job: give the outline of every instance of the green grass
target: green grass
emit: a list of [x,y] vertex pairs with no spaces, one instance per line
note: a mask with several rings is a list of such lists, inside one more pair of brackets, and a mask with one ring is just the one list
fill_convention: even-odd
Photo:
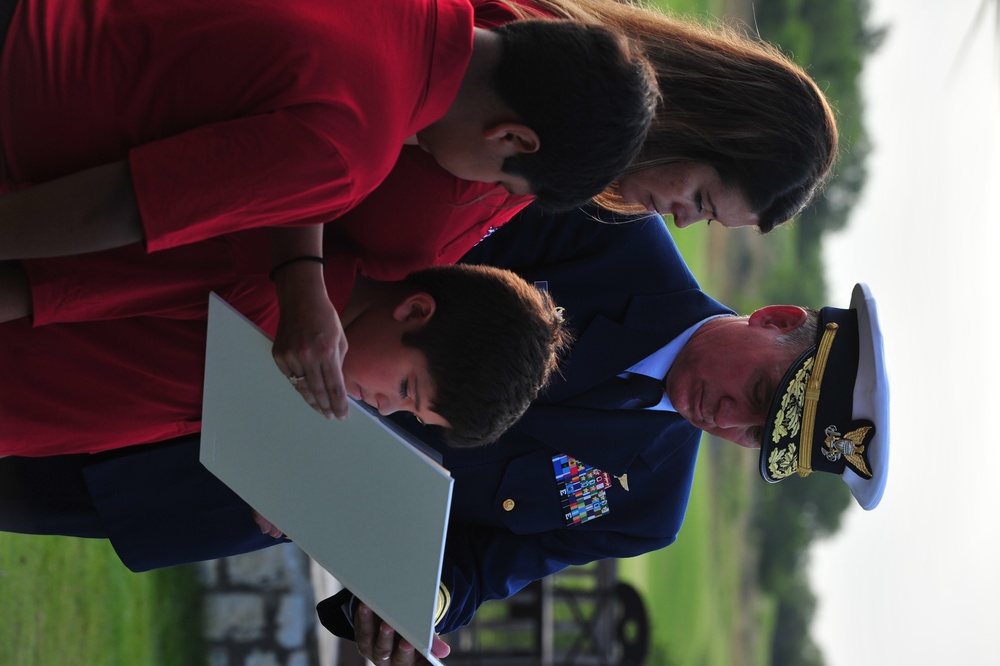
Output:
[[653,628],[650,664],[684,666],[733,664],[733,640],[739,619],[738,593],[742,571],[738,535],[738,518],[724,516],[718,497],[713,494],[714,483],[708,457],[703,453],[699,458],[691,500],[682,530],[676,543],[665,549],[620,562],[621,578],[642,589]]
[[0,663],[21,666],[116,666],[122,664],[145,666],[195,666],[206,663],[202,634],[200,594],[195,570],[190,566],[135,575],[123,566],[107,541],[0,534],[0,629]]
[[724,13],[726,0],[646,0],[648,6],[670,13],[685,15],[697,18],[706,18],[710,20],[717,18]]
[[747,544],[746,511],[754,493],[756,452],[737,450],[731,444],[706,438],[699,456],[689,507],[678,540],[670,547],[635,558],[620,561],[619,576],[640,590],[646,603],[652,629],[648,666],[724,666],[770,664],[769,639],[774,629],[775,601],[759,591],[754,583],[755,549]]
[[766,639],[759,641],[754,652],[754,664],[771,664],[770,639],[775,633],[777,617],[777,599],[772,595],[762,595],[760,607],[756,615],[757,625],[757,633]]

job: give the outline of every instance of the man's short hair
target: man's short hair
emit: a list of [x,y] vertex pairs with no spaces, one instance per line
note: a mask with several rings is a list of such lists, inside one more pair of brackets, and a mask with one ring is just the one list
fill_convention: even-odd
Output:
[[563,20],[528,20],[511,22],[494,30],[501,38],[501,56],[493,71],[493,87],[502,102],[539,136],[540,150],[507,158],[502,170],[527,178],[538,203],[547,210],[567,210],[589,201],[623,173],[642,147],[660,97],[655,75],[638,46],[623,36],[602,27]]
[[430,408],[449,422],[444,438],[453,446],[474,446],[492,442],[517,421],[556,371],[560,356],[571,341],[560,312],[548,294],[537,289],[512,272],[488,266],[436,266],[412,273],[403,282],[432,296],[436,303],[435,313],[422,329],[404,335],[402,343],[425,353],[436,396]]

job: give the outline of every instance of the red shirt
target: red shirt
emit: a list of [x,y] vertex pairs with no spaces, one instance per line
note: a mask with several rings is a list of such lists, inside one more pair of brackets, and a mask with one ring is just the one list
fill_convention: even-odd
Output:
[[[150,315],[173,318],[206,318],[208,293],[214,290],[249,317],[273,304],[273,288],[267,276],[271,262],[264,230],[249,230],[151,254],[136,245],[98,253],[61,258],[22,261],[32,289],[33,321],[36,328],[51,324],[93,321]],[[532,201],[530,197],[509,195],[500,187],[460,180],[440,168],[430,155],[415,147],[406,147],[387,181],[353,211],[325,227],[325,255],[351,256],[361,274],[379,280],[400,280],[414,270],[433,265],[452,264],[488,234],[505,223]]]
[[252,227],[324,222],[350,209],[371,192],[390,171],[405,139],[440,118],[452,103],[471,55],[474,18],[468,0],[365,0],[361,2],[298,0],[132,2],[125,0],[20,0],[0,62],[0,138],[8,171],[5,186],[44,181],[94,166],[128,158],[150,252]]
[[[0,325],[0,365],[11,380],[0,383],[0,454],[40,455],[101,450],[168,439],[200,430],[206,299],[207,290],[215,290],[271,334],[277,328],[273,289],[266,277],[268,262],[263,232],[253,230],[148,255],[137,246],[77,257],[23,262],[32,278],[36,329],[23,320]],[[413,270],[427,265],[453,263],[494,228],[508,221],[531,197],[510,197],[499,187],[459,180],[441,168],[424,151],[407,146],[386,182],[355,209],[327,227],[327,287],[336,306],[346,302],[356,271],[383,280],[400,279]],[[39,326],[59,321],[88,321],[111,318],[116,321]],[[477,6],[495,11],[502,6],[490,1]]]
[[[120,320],[54,325],[33,329],[25,318],[0,325],[0,363],[5,381],[0,382],[0,454],[36,456],[80,452],[92,452],[164,440],[200,431],[207,326],[204,319],[177,319],[158,317],[134,317]],[[331,300],[339,311],[345,305],[353,287],[356,265],[351,261],[331,261],[325,271]],[[273,295],[252,318],[272,336],[277,323]],[[237,293],[234,304],[246,313],[249,305]],[[256,291],[244,295],[259,303]]]
[[[173,317],[205,317],[207,310],[207,292],[214,291],[233,302],[232,292],[243,294],[258,285],[267,294],[272,293],[266,277],[270,262],[263,238],[249,232],[145,255],[138,246],[81,256],[23,262],[32,287],[33,319],[36,326],[152,314]],[[359,259],[359,272],[378,280],[399,280],[414,270],[428,266],[455,263],[463,254],[529,204],[532,197],[508,195],[500,186],[461,180],[439,167],[431,156],[416,147],[405,146],[384,183],[358,205],[325,227],[329,248],[335,243]],[[490,29],[518,18],[508,6],[495,0],[475,0],[475,26]]]

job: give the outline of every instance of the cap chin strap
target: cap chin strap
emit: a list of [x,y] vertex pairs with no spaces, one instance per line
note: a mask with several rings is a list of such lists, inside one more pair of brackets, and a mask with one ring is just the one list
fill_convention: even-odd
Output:
[[828,359],[838,327],[836,323],[831,322],[827,324],[817,350],[813,371],[807,384],[802,419],[802,425],[799,442],[799,452],[798,475],[802,477],[808,476],[813,470],[811,464],[813,435],[817,408],[823,376]]

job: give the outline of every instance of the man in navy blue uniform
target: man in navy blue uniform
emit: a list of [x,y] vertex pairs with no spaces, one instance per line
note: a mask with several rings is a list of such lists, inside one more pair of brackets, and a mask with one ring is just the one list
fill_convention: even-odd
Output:
[[[444,455],[443,463],[456,479],[439,606],[438,630],[443,633],[465,624],[483,601],[509,596],[526,584],[567,566],[607,557],[626,557],[667,546],[676,539],[686,508],[701,431],[674,411],[643,409],[646,405],[622,405],[613,388],[604,396],[604,385],[705,319],[734,313],[701,292],[659,217],[614,225],[588,219],[599,211],[595,208],[549,218],[531,210],[503,228],[467,255],[462,261],[506,266],[551,292],[577,338],[559,376],[525,416],[492,447],[465,451],[451,450],[434,442],[432,433],[420,433]],[[570,478],[592,482],[591,491],[575,492]],[[655,400],[658,404],[664,393],[657,379]]]
[[[808,310],[792,306],[769,306],[742,318],[701,292],[659,217],[613,225],[600,222],[598,209],[584,209],[550,218],[530,210],[469,253],[462,261],[501,265],[550,291],[578,337],[555,383],[495,445],[483,449],[449,450],[407,416],[396,419],[436,447],[456,481],[438,604],[437,630],[443,634],[464,625],[484,601],[508,597],[529,583],[568,566],[610,557],[629,557],[667,546],[675,541],[685,514],[702,430],[753,449],[769,438],[776,422],[786,424],[791,413],[802,415],[802,404],[790,405],[785,393],[802,395],[795,381],[805,360],[814,357],[819,325],[832,312],[851,318],[854,310]],[[319,604],[320,621],[337,635],[357,638],[363,655],[377,662],[391,656],[393,665],[415,663],[419,655],[398,650],[392,633],[378,632],[379,621],[345,591]],[[857,363],[856,342],[853,361],[844,354],[826,372],[827,395],[846,398],[848,414]],[[886,464],[879,464],[874,479],[860,479],[863,491],[852,490],[866,509],[877,504],[861,497],[881,496]],[[791,463],[775,474],[767,472],[772,446],[762,455],[762,476],[773,483],[797,470]],[[637,376],[655,378],[652,398],[621,384]],[[823,468],[817,461],[814,468],[843,475],[843,467]]]
[[[702,429],[745,446],[759,446],[783,374],[816,337],[816,314],[791,306],[770,306],[745,319],[704,294],[682,260],[661,219],[654,217],[618,225],[600,223],[596,207],[548,217],[530,209],[475,248],[463,261],[508,267],[552,293],[578,338],[559,378],[498,443],[478,449],[451,450],[410,417],[397,419],[437,448],[456,481],[438,608],[437,630],[443,634],[465,624],[485,600],[509,596],[530,582],[569,566],[608,557],[628,557],[667,546],[676,538],[685,513]],[[92,467],[119,465],[112,474],[87,471],[93,482],[101,475],[105,489],[89,488],[96,505],[118,502],[116,517],[135,513],[128,542],[117,538],[107,518],[100,519],[123,561],[136,570],[231,554],[233,544],[248,551],[276,542],[257,531],[247,506],[215,496],[213,505],[200,502],[193,488],[181,493],[128,483],[126,464],[143,466],[141,446],[134,451]],[[320,619],[335,633],[350,636],[360,611],[366,656],[388,656],[385,634],[369,639],[377,622],[345,593],[319,604]],[[199,543],[191,543],[189,528],[213,522],[209,507],[231,522],[227,507],[242,509],[240,529],[229,529],[228,543],[213,542],[210,529],[199,530]],[[157,521],[141,524],[146,506],[157,506]],[[160,461],[160,467],[182,468],[197,457],[188,455],[187,463]]]

